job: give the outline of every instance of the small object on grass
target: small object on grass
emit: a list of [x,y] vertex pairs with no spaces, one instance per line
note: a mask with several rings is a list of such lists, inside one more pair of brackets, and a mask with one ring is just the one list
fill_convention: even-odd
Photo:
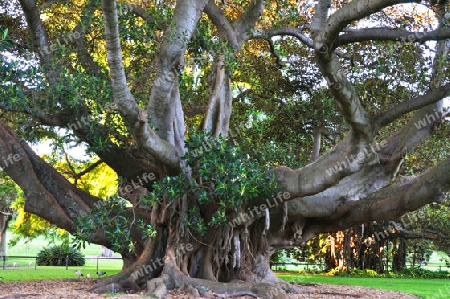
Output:
[[13,267],[17,267],[17,263],[15,262],[13,262]]
[[78,271],[75,271],[75,273],[78,277],[79,279],[81,275],[82,276],[83,276],[82,272],[80,270],[76,270]]
[[91,274],[89,272],[86,277],[89,278],[91,278]]
[[33,263],[31,260],[28,264],[29,268],[30,267],[34,264]]
[[106,274],[106,272],[102,271],[97,271],[96,273],[100,278],[101,276]]

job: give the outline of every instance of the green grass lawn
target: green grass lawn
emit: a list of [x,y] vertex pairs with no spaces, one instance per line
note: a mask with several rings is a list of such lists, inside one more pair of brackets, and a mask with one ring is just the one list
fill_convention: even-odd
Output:
[[[35,257],[41,250],[49,245],[49,241],[42,237],[39,237],[26,244],[23,240],[14,246],[7,248],[7,254],[8,258],[5,262],[5,270],[3,270],[3,260],[0,259],[0,277],[3,277],[4,281],[33,280],[64,278],[76,278],[75,271],[80,269],[84,275],[89,273],[94,277],[98,277],[94,274],[97,272],[97,258],[86,258],[86,264],[82,267],[68,267],[67,271],[65,266],[54,267],[46,266],[37,266],[35,271],[35,258],[20,258],[26,256]],[[115,274],[121,270],[123,263],[121,259],[115,260],[108,260],[98,259],[98,270],[106,271],[107,276]],[[94,244],[86,244],[86,248],[80,250],[86,256],[98,256],[102,251],[102,246]],[[11,236],[11,232],[7,231],[7,241]],[[29,266],[28,262],[33,262],[32,266]],[[114,256],[120,258],[120,253]],[[15,262],[17,267],[12,267]]]
[[[416,294],[422,298],[443,299],[450,298],[450,280],[436,279],[415,279],[393,278],[364,278],[342,277],[315,275],[304,275],[303,274],[276,274],[283,280],[302,283],[312,283],[343,284],[397,291],[405,293]],[[37,266],[35,271],[34,258],[12,258],[6,259],[6,265],[5,270],[2,270],[3,263],[0,260],[0,276],[6,281],[35,280],[63,278],[76,278],[74,272],[80,269],[85,276],[89,273],[94,277],[97,270],[97,259],[87,259],[84,267],[69,267],[67,271],[64,266],[59,267]],[[15,246],[8,249],[7,256],[35,256],[39,251],[48,246],[48,241],[41,237],[29,243],[21,241]],[[122,260],[98,260],[98,269],[106,272],[108,276],[118,273],[122,267]],[[98,256],[101,252],[101,245],[87,244],[86,248],[81,250],[84,255],[89,256]],[[440,256],[432,256],[431,263],[439,260]],[[33,262],[32,267],[28,266],[29,261]],[[18,267],[11,267],[15,261]],[[120,257],[117,253],[115,256]]]
[[343,284],[375,288],[379,289],[390,290],[413,294],[420,296],[422,298],[445,299],[450,298],[450,280],[438,279],[417,279],[383,278],[363,278],[343,277],[316,275],[284,274],[277,274],[277,276],[286,281],[292,282],[309,283]]
[[[32,267],[24,266],[20,266],[16,268],[8,267],[3,270],[0,269],[0,277],[3,277],[3,281],[39,280],[46,279],[69,278],[77,278],[74,271],[79,270],[84,274],[84,279],[89,272],[93,278],[99,277],[95,273],[97,272],[96,263],[94,262],[87,262],[85,266],[80,267],[74,266],[70,266],[66,271],[66,267],[42,266],[37,266],[37,270],[34,270],[34,264]],[[105,261],[99,265],[99,270],[106,271],[106,277],[120,272],[122,261],[117,262]]]

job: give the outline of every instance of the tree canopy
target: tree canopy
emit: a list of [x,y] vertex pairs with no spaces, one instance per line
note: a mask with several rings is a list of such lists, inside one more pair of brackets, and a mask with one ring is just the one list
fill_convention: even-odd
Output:
[[[394,0],[312,1],[216,1],[212,0],[144,1],[85,0],[71,1],[1,0],[0,74],[4,79],[0,84],[0,166],[23,189],[25,211],[33,213],[77,236],[79,242],[95,242],[122,253],[125,269],[113,279],[123,288],[142,286],[148,279],[158,277],[167,287],[205,284],[216,293],[230,292],[216,281],[242,280],[260,284],[250,289],[244,282],[232,291],[255,295],[298,290],[288,284],[268,285],[264,283],[278,281],[269,268],[270,255],[280,249],[303,245],[319,233],[333,232],[371,221],[391,221],[431,203],[443,203],[449,188],[448,130],[444,100],[450,95],[449,70],[450,7],[447,1],[398,1]],[[92,163],[84,169],[67,157],[67,168],[50,164],[34,153],[29,144],[48,138],[58,145],[85,146]],[[79,184],[80,175],[102,168],[90,177],[91,181],[105,170],[108,165],[118,176],[116,194],[95,193]],[[138,276],[139,269],[157,259],[165,262]],[[72,182],[62,175],[67,170],[75,176]]]

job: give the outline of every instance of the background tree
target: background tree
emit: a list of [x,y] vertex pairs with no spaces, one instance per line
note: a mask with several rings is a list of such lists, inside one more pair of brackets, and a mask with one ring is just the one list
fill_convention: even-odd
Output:
[[[112,169],[100,161],[91,162],[89,160],[81,160],[69,156],[65,146],[57,138],[52,148],[53,152],[49,155],[43,155],[43,158],[74,185],[83,190],[101,198],[106,198],[117,192],[117,176]],[[16,198],[11,204],[17,216],[12,224],[12,229],[13,235],[8,242],[9,246],[15,246],[21,239],[26,242],[30,242],[37,237],[42,236],[49,240],[49,244],[56,245],[56,241],[62,241],[68,243],[69,236],[67,231],[59,228],[53,224],[35,214],[25,212],[23,195]],[[108,252],[106,247],[105,252]]]
[[[4,32],[1,75],[6,78],[1,84],[3,120],[0,124],[0,165],[25,193],[25,211],[36,214],[76,235],[80,243],[87,241],[107,246],[121,253],[124,260],[124,270],[112,279],[123,287],[135,287],[163,274],[157,282],[170,287],[188,285],[207,287],[216,292],[282,297],[284,291],[298,291],[295,287],[281,282],[270,271],[269,258],[277,250],[303,244],[319,233],[334,232],[367,222],[393,220],[430,202],[442,202],[449,185],[450,161],[445,154],[417,175],[399,178],[398,174],[409,153],[435,132],[443,114],[443,99],[450,94],[448,79],[448,8],[446,2],[397,5],[408,1],[355,0],[350,2],[333,1],[231,1],[224,4],[203,0],[156,1],[119,3],[110,0],[82,2],[37,2],[33,0],[20,0],[20,10],[16,9],[13,2],[2,2],[2,27],[9,27]],[[120,178],[117,195],[105,201],[76,187],[30,149],[26,143],[63,134],[64,141],[87,144],[89,154],[95,155],[116,172]],[[164,260],[164,265],[142,273],[142,266]],[[243,279],[245,283],[228,286],[216,282]],[[9,155],[19,155],[20,161],[6,162]]]
[[16,184],[2,171],[0,171],[0,256],[7,256],[7,248],[6,235],[9,224],[13,217],[16,211],[12,206],[13,202],[17,197],[19,192]]

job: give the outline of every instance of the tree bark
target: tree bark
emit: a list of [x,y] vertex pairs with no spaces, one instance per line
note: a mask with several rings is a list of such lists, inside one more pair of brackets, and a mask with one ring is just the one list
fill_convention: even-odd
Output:
[[402,238],[398,238],[395,242],[395,249],[393,255],[393,261],[392,268],[394,272],[400,271],[404,269],[406,266],[406,243],[404,239]]
[[6,240],[7,234],[7,230],[9,225],[9,221],[12,219],[12,215],[9,211],[0,209],[0,257],[6,256],[7,254],[7,238]]
[[[276,250],[304,244],[318,233],[340,231],[373,220],[391,220],[428,203],[441,200],[443,191],[450,188],[450,158],[416,177],[397,182],[396,176],[408,153],[432,133],[437,120],[418,129],[414,124],[436,110],[442,115],[442,98],[450,95],[450,85],[442,71],[442,59],[448,56],[448,47],[442,39],[438,44],[430,90],[375,115],[368,114],[341,61],[342,56],[336,48],[340,43],[367,40],[362,29],[358,34],[344,29],[352,23],[388,6],[408,1],[356,0],[348,3],[329,16],[331,0],[320,0],[317,4],[311,28],[312,36],[307,36],[298,28],[269,30],[269,34],[292,35],[314,51],[317,64],[350,130],[333,149],[319,156],[320,135],[316,134],[316,142],[311,163],[298,169],[283,166],[270,170],[282,184],[282,199],[250,220],[232,225],[209,226],[204,236],[198,236],[184,226],[186,211],[199,206],[203,220],[210,219],[215,207],[200,205],[194,193],[172,202],[163,198],[152,207],[139,207],[139,195],[126,197],[135,205],[123,215],[130,220],[143,219],[158,231],[155,238],[146,240],[137,232],[132,233],[136,251],[124,256],[124,271],[106,279],[97,286],[97,291],[108,291],[113,283],[122,289],[141,287],[149,280],[163,274],[153,285],[163,284],[168,288],[193,286],[199,293],[209,290],[218,295],[244,295],[282,298],[297,289],[278,280],[270,270],[269,259]],[[204,11],[216,27],[220,38],[228,44],[230,53],[219,53],[212,66],[209,78],[209,100],[202,129],[216,137],[229,134],[232,108],[231,78],[225,56],[234,57],[246,41],[258,35],[256,24],[264,9],[264,0],[252,0],[232,22],[214,0],[177,0],[170,24],[163,34],[163,40],[154,63],[156,72],[147,102],[136,99],[129,86],[122,57],[122,41],[120,37],[119,18],[116,1],[102,0],[106,53],[113,99],[127,135],[104,133],[112,145],[106,150],[97,150],[99,157],[127,181],[151,170],[159,180],[166,176],[182,174],[189,178],[189,169],[181,159],[186,150],[184,143],[186,132],[179,85],[180,63]],[[76,188],[44,161],[4,122],[0,122],[0,165],[23,190],[25,197],[25,211],[34,213],[72,233],[77,229],[75,219],[101,200]],[[38,55],[49,84],[53,87],[64,72],[52,68],[53,54],[42,50],[49,47],[49,40],[34,0],[20,0],[34,48]],[[80,140],[93,144],[88,125],[73,129],[68,126],[77,119],[69,116],[76,108],[53,113],[26,108],[19,112],[38,118],[43,124],[70,128]],[[329,264],[342,269],[352,257],[351,234],[339,234],[339,240],[333,239]],[[415,114],[403,128],[376,144],[376,138],[385,126],[415,109]],[[371,253],[365,267],[382,271],[382,246],[385,239],[366,248]],[[95,66],[86,54],[83,41],[74,45],[88,72],[96,73]],[[379,31],[368,30],[372,39],[387,40],[403,36],[405,32],[388,30],[383,38]],[[96,234],[89,237],[90,242],[110,247],[103,229],[99,228]],[[244,212],[267,202],[267,198],[254,198],[238,208]],[[136,142],[133,148],[117,146],[112,140],[126,136]],[[440,28],[425,35],[423,39],[447,37],[448,30]],[[16,156],[20,158],[12,164],[5,161]],[[235,285],[224,284],[233,280],[243,280]],[[230,218],[239,216],[234,211],[225,215]],[[89,115],[82,106],[80,115]],[[136,7],[135,12],[144,13]]]
[[227,138],[230,125],[231,108],[232,102],[231,86],[230,79],[225,62],[224,54],[220,54],[213,66],[208,79],[209,87],[209,97],[210,95],[209,103],[203,127],[204,130],[217,138],[221,135]]

